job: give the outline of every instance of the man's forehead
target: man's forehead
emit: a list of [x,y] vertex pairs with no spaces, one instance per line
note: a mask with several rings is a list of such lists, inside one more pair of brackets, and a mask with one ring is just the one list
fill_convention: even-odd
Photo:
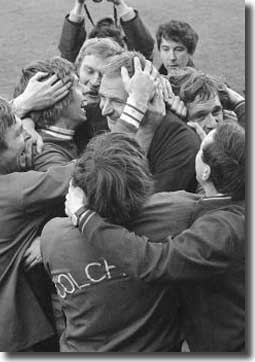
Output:
[[175,41],[169,38],[167,39],[163,37],[162,36],[161,42],[161,46],[170,46],[168,47],[184,46],[186,48],[183,43],[179,41]]
[[198,111],[204,109],[213,107],[217,106],[221,106],[221,103],[218,95],[215,95],[210,98],[206,100],[202,100],[197,96],[194,101],[188,104],[189,111]]
[[90,67],[99,71],[107,62],[107,58],[100,57],[99,55],[88,54],[87,56],[86,54],[83,60],[81,65],[82,67],[86,66]]
[[100,86],[99,93],[103,95],[107,94],[109,96],[112,94],[116,96],[117,94],[120,98],[122,95],[126,95],[123,82],[121,76],[117,77],[110,77],[106,75],[103,75]]

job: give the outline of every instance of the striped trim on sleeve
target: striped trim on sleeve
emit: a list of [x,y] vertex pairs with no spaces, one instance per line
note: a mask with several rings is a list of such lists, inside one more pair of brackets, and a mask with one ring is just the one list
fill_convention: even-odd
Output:
[[141,105],[138,106],[135,101],[132,97],[129,97],[123,111],[121,115],[121,120],[131,125],[137,129],[138,129],[147,109],[147,106]]
[[81,233],[83,233],[84,229],[86,225],[90,219],[95,213],[95,212],[91,210],[87,210],[83,212],[80,216],[78,222],[78,227]]

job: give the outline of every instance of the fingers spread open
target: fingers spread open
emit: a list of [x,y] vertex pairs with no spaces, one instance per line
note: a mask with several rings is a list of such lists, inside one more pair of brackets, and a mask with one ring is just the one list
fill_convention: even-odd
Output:
[[57,75],[55,74],[52,75],[52,76],[47,79],[46,83],[49,85],[53,85],[58,79]]

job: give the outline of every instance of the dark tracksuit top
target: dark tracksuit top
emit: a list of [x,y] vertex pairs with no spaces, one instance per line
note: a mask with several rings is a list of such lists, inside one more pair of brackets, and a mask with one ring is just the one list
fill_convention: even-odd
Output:
[[[177,292],[174,286],[168,287],[156,282],[148,284],[123,274],[120,268],[110,262],[110,254],[106,257],[103,250],[99,252],[83,238],[78,229],[73,226],[68,218],[57,218],[50,221],[45,227],[42,234],[41,245],[44,264],[57,288],[59,297],[66,319],[66,328],[60,339],[60,350],[71,352],[145,352],[180,351],[179,321]],[[189,222],[195,202],[200,198],[196,195],[181,192],[174,195],[166,193],[153,195],[140,215],[131,227],[139,233],[144,233],[154,240],[163,239],[171,232],[175,234],[180,232]],[[177,222],[170,224],[168,220],[174,215]],[[149,216],[158,222],[147,222]]]
[[66,166],[52,167],[46,172],[29,171],[0,175],[0,293],[0,351],[19,351],[27,348],[55,334],[55,332],[40,305],[29,283],[23,270],[23,254],[48,220],[52,212],[56,206],[64,203],[64,197],[67,191],[73,170],[73,163]]
[[[98,253],[102,253],[112,263],[122,268],[123,271],[129,275],[147,282],[160,282],[170,286],[177,282],[180,289],[180,299],[185,322],[183,327],[187,341],[192,352],[245,352],[245,207],[244,202],[234,202],[228,197],[213,197],[211,198],[201,198],[193,207],[192,216],[186,230],[176,236],[170,233],[175,238],[170,237],[162,243],[153,243],[145,237],[140,237],[119,226],[109,224],[96,214],[91,212],[81,218],[80,229],[84,236],[84,242],[92,245]],[[169,219],[169,223],[175,222],[175,214]],[[152,224],[155,219],[148,216],[148,223]]]
[[149,161],[149,165],[155,182],[155,192],[185,190],[189,192],[195,192],[197,184],[195,173],[195,158],[200,146],[200,141],[196,133],[180,120],[181,119],[169,110],[157,128],[153,136],[147,156]]
[[[154,45],[154,41],[150,33],[142,21],[139,15],[138,11],[135,10],[136,16],[132,19],[128,21],[121,21],[121,25],[124,31],[126,38],[128,50],[135,50],[141,52],[147,59],[152,60],[152,57]],[[69,13],[65,18],[58,48],[59,48],[62,57],[72,62],[74,62],[78,54],[81,47],[86,39],[87,34],[84,25],[84,19],[82,22],[76,23],[69,20]]]

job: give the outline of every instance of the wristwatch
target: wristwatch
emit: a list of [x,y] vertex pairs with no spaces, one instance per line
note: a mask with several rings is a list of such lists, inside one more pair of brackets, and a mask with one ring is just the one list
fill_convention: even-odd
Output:
[[85,205],[81,207],[72,215],[72,222],[74,226],[78,227],[79,221],[80,218],[83,213],[88,210]]

